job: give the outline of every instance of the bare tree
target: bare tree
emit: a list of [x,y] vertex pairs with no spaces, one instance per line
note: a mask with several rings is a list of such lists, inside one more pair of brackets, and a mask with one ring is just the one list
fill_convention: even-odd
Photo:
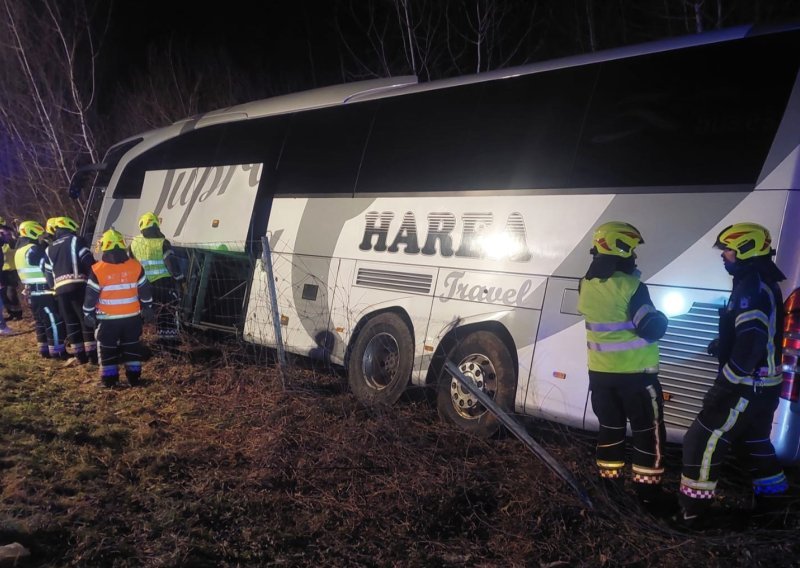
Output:
[[12,164],[2,180],[6,195],[3,207],[9,215],[47,217],[59,213],[76,214],[83,210],[83,203],[67,200],[65,190],[76,163],[98,159],[93,129],[95,98],[94,66],[97,55],[97,44],[92,25],[93,14],[86,10],[92,6],[81,0],[0,0],[0,54],[3,88],[0,92],[0,131],[7,139],[5,158]]
[[189,50],[170,42],[163,46],[149,46],[146,66],[117,89],[112,110],[111,127],[115,141],[145,130],[162,127],[175,121],[205,112],[277,94],[270,87],[248,77],[247,73],[237,69],[231,58],[223,48],[208,51]]

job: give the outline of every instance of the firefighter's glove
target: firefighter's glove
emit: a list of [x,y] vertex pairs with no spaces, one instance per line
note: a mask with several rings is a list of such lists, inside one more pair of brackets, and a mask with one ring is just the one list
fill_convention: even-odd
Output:
[[717,337],[708,343],[707,348],[707,354],[717,359],[719,355],[719,338]]
[[142,318],[145,323],[153,323],[155,320],[155,313],[152,306],[144,306],[141,311]]
[[169,292],[170,297],[170,301],[173,303],[178,303],[181,295],[179,290],[177,289],[171,289]]
[[706,394],[703,400],[703,409],[718,408],[724,408],[726,407],[733,408],[738,401],[739,395],[726,387],[723,381],[728,381],[724,378],[718,378]]
[[97,325],[96,317],[95,314],[84,314],[84,324],[87,328],[94,329]]

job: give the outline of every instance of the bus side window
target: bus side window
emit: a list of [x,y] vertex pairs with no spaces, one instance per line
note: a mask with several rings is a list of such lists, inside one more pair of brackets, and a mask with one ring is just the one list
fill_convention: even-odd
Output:
[[797,65],[784,54],[795,48],[787,34],[783,37],[756,36],[733,43],[713,44],[604,62],[588,114],[578,153],[572,186],[599,187],[755,184],[775,135],[797,72]]
[[281,153],[275,190],[275,195],[298,194],[341,194],[352,196],[376,104],[372,101],[310,111],[296,114],[292,117],[285,147]]
[[579,67],[423,92],[407,97],[387,98],[381,102],[367,149],[357,192],[454,191],[546,188],[563,187],[568,182],[581,125],[596,76],[596,69]]

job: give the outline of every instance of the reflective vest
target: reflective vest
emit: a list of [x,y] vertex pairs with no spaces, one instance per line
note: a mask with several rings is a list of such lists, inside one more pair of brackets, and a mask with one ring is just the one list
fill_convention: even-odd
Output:
[[10,244],[2,244],[3,261],[2,270],[6,271],[15,270],[15,252]]
[[15,257],[15,263],[19,277],[23,284],[27,285],[31,292],[31,296],[50,295],[53,291],[45,289],[46,280],[40,266],[28,264],[27,255],[29,251],[35,244],[29,243],[16,250]]
[[138,282],[142,269],[140,263],[134,259],[129,259],[123,263],[115,264],[102,261],[95,263],[92,268],[100,287],[99,298],[97,305],[97,319],[111,319],[129,317],[140,313],[140,305],[138,295]]
[[630,300],[640,284],[639,277],[616,271],[610,278],[602,280],[597,278],[581,281],[578,309],[585,317],[587,334],[588,366],[590,371],[617,373],[657,372],[659,360],[658,343],[648,341],[638,336],[635,331],[637,325],[629,319],[628,310]]
[[141,264],[144,269],[147,279],[152,282],[171,276],[164,261],[163,247],[165,238],[147,238],[141,235],[134,237],[131,243],[131,251],[133,255]]

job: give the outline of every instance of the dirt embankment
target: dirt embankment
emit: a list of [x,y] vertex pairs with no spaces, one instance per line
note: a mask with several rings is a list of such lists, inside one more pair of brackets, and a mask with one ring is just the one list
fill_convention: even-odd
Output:
[[[0,339],[0,545],[18,540],[32,550],[29,566],[617,566],[791,566],[800,553],[796,531],[713,531],[699,535],[681,534],[642,512],[631,497],[613,503],[594,483],[592,435],[544,423],[527,424],[535,437],[589,488],[597,510],[585,511],[566,487],[514,439],[477,440],[439,422],[431,402],[413,392],[392,409],[366,410],[346,391],[344,378],[294,365],[288,372],[285,390],[274,368],[228,351],[193,349],[191,358],[154,357],[144,365],[144,387],[99,390],[95,367],[65,367],[35,357],[31,333]],[[747,480],[735,475],[721,489],[727,502],[747,494]],[[668,465],[672,492],[677,485],[678,455],[673,449]],[[17,329],[24,330],[30,322],[14,322]]]

